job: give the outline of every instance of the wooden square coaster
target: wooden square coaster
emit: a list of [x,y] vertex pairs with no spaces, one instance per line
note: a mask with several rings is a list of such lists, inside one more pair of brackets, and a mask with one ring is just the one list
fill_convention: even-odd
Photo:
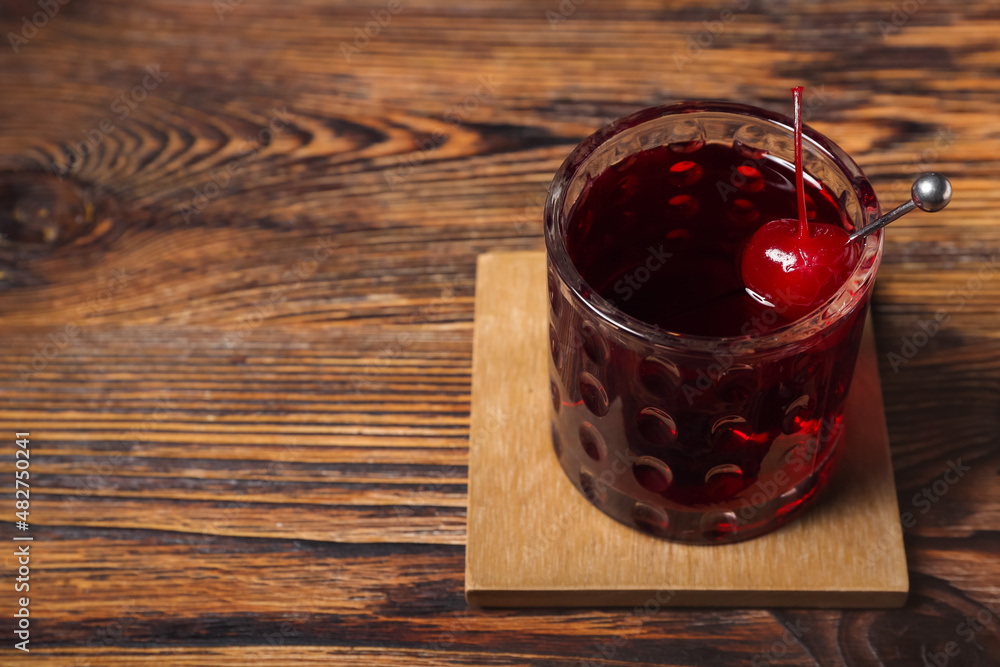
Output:
[[470,604],[485,606],[632,606],[654,601],[659,605],[706,606],[886,607],[903,605],[908,591],[908,579],[873,338],[869,321],[847,405],[845,451],[838,471],[816,506],[791,524],[765,536],[732,545],[699,546],[663,541],[622,525],[595,508],[571,485],[556,459],[550,440],[546,278],[543,252],[486,254],[479,257],[476,293],[465,593]]

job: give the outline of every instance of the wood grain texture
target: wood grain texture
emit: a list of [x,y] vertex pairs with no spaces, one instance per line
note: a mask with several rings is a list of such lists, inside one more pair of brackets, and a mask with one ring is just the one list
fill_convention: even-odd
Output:
[[[1000,622],[983,624],[968,643],[958,626],[1000,597],[1000,310],[998,191],[1000,11],[994,2],[929,0],[893,25],[894,2],[751,0],[713,39],[701,34],[732,2],[586,0],[553,25],[545,10],[560,11],[557,1],[409,2],[348,62],[341,49],[388,3],[245,0],[222,14],[207,0],[70,0],[15,53],[7,37],[40,9],[34,0],[0,3],[0,275],[3,343],[0,353],[0,433],[29,430],[33,447],[33,650],[29,661],[2,643],[0,662],[6,664],[413,664],[578,665],[582,661],[645,665],[746,665],[757,656],[775,665],[919,665],[957,641],[950,665],[991,665],[1000,653]],[[900,507],[918,519],[904,536],[912,582],[908,606],[892,611],[667,610],[637,618],[629,610],[494,612],[467,610],[462,597],[475,257],[485,251],[541,249],[540,198],[559,163],[578,141],[612,117],[679,98],[725,98],[787,111],[789,86],[800,83],[827,96],[808,120],[858,159],[886,203],[901,201],[915,172],[932,166],[952,176],[956,199],[939,215],[910,215],[890,228],[873,310]],[[889,362],[939,309],[948,319],[904,364]],[[1,626],[10,638],[12,553],[2,551]],[[67,156],[107,118],[116,127],[71,165]],[[972,467],[959,483],[934,491],[950,460]],[[169,75],[136,102],[150,65]],[[260,132],[282,108],[289,116],[271,136]],[[785,646],[785,622],[809,629]],[[11,444],[0,460],[5,480],[14,466]]]
[[909,583],[870,320],[867,324],[844,416],[843,459],[820,503],[791,524],[763,537],[721,547],[675,543],[649,536],[610,519],[573,487],[554,454],[550,429],[548,338],[549,321],[544,252],[482,254],[477,262],[465,589],[467,601],[482,607],[624,606],[831,607],[899,607],[905,603]]

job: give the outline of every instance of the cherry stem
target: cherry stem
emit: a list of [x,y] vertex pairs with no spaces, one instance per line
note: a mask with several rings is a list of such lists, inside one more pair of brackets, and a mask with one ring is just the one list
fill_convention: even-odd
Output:
[[794,147],[794,157],[796,177],[796,187],[798,203],[799,223],[799,239],[804,240],[810,237],[808,226],[804,186],[804,173],[802,155],[802,126],[801,109],[803,86],[793,87]]

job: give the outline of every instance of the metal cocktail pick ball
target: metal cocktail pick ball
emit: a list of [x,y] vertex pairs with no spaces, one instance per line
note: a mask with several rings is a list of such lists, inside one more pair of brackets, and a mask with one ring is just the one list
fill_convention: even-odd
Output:
[[945,208],[952,198],[952,186],[947,177],[938,173],[926,173],[919,176],[915,181],[911,189],[911,199],[879,218],[871,224],[852,233],[849,238],[853,241],[863,237],[885,226],[913,210],[917,208],[927,212],[935,212]]

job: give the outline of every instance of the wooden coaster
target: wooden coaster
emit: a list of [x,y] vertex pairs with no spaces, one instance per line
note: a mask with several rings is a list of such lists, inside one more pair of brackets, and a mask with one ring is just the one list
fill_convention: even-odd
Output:
[[850,607],[901,607],[908,592],[908,577],[872,333],[869,321],[847,405],[845,449],[839,470],[817,505],[791,524],[760,538],[725,546],[694,546],[654,538],[616,522],[591,505],[570,483],[557,461],[550,438],[545,254],[529,252],[480,255],[476,291],[465,593],[469,603],[481,606],[610,606],[627,605]]

